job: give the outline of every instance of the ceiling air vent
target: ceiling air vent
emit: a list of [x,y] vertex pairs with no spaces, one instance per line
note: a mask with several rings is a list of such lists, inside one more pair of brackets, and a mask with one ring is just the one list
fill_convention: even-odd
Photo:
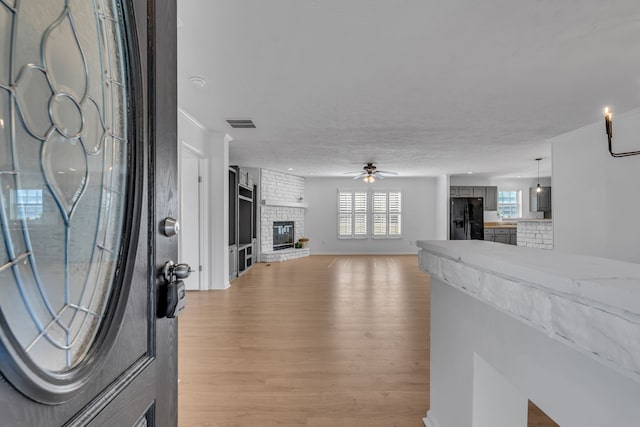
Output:
[[254,128],[256,127],[252,120],[247,119],[235,120],[228,119],[227,121],[229,125],[233,128]]

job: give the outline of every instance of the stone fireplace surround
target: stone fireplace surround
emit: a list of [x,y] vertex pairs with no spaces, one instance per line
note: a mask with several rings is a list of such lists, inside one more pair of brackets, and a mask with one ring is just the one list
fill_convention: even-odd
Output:
[[273,223],[279,221],[294,221],[294,242],[304,235],[304,223],[306,208],[304,201],[304,178],[276,171],[261,168],[261,177],[260,181],[261,189],[260,222],[260,262],[275,262],[308,256],[310,252],[309,248],[295,249],[296,248],[273,251]]

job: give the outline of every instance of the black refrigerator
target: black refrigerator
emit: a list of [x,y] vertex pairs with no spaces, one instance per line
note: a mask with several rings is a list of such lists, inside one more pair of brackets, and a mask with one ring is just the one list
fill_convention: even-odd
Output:
[[450,211],[450,240],[484,240],[483,198],[470,197],[468,198],[457,198],[451,198]]

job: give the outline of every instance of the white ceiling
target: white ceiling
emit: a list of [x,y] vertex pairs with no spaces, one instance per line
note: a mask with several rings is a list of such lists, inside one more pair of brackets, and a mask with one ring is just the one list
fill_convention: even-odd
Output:
[[[399,172],[400,176],[427,176],[472,172],[495,176],[537,175],[535,157],[543,157],[541,173],[550,174],[550,148],[544,140],[602,119],[602,106],[611,105],[615,115],[640,106],[640,2],[636,0],[443,0],[178,0],[179,105],[212,131],[227,132],[234,138],[230,145],[230,163],[286,171],[304,176],[338,176],[360,168],[367,161],[377,162],[380,168]],[[257,129],[231,129],[224,119],[253,119]],[[194,87],[188,78],[201,75],[208,82],[204,88]]]

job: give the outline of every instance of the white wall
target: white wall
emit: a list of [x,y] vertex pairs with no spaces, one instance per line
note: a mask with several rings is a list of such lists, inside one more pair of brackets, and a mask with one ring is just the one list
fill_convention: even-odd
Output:
[[449,194],[450,180],[448,175],[442,175],[437,178],[436,187],[436,195],[435,204],[436,212],[435,239],[440,240],[447,240],[449,237]]
[[[496,427],[526,426],[526,411],[521,411],[520,424],[512,420],[513,413],[505,415],[506,405],[511,404],[514,411],[527,404],[524,399],[530,399],[561,426],[599,427],[604,426],[637,426],[640,415],[640,408],[637,403],[640,390],[639,383],[595,359],[498,310],[442,281],[434,276],[431,280],[431,369],[429,425],[436,427],[450,427],[488,425],[475,422],[474,415],[492,416],[490,425]],[[477,357],[503,377],[502,381],[482,382],[483,389],[474,386],[474,363]],[[493,405],[494,410],[481,414],[474,410],[474,400],[478,403]],[[515,395],[508,389],[512,387],[519,391]],[[498,422],[506,416],[506,424]]]
[[[613,159],[608,152],[604,120],[551,139],[553,164],[553,190],[554,248],[559,251],[598,256],[640,263],[640,156]],[[640,151],[640,109],[615,117],[613,125],[614,151]]]
[[208,168],[206,176],[205,188],[208,200],[205,219],[207,247],[203,264],[204,276],[208,278],[208,283],[205,283],[204,289],[224,289],[229,287],[228,230],[228,146],[229,142],[224,133],[214,133],[209,131],[195,120],[185,111],[179,108],[178,119],[178,139],[202,155]]
[[[305,178],[305,200],[309,205],[305,220],[305,233],[310,239],[309,246],[312,254],[412,254],[417,252],[415,241],[436,239],[436,209],[435,205],[436,195],[436,178],[389,178],[377,181],[373,184],[367,184],[361,181],[347,178]],[[402,210],[402,239],[375,239],[341,240],[337,239],[337,189],[367,189],[373,185],[376,189],[399,190],[403,191]]]
[[[536,187],[538,182],[537,178],[499,178],[485,177],[470,175],[462,176],[450,176],[450,186],[497,186],[499,191],[509,191],[520,190],[522,193],[522,218],[543,218],[543,212],[529,212],[530,205],[529,192],[529,187]],[[497,211],[484,211],[484,222],[493,222],[500,221],[497,215]],[[551,178],[547,177],[540,177],[540,184],[543,186],[551,186]],[[555,214],[555,205],[552,204],[552,213]],[[555,189],[552,189],[552,197],[553,197]]]

